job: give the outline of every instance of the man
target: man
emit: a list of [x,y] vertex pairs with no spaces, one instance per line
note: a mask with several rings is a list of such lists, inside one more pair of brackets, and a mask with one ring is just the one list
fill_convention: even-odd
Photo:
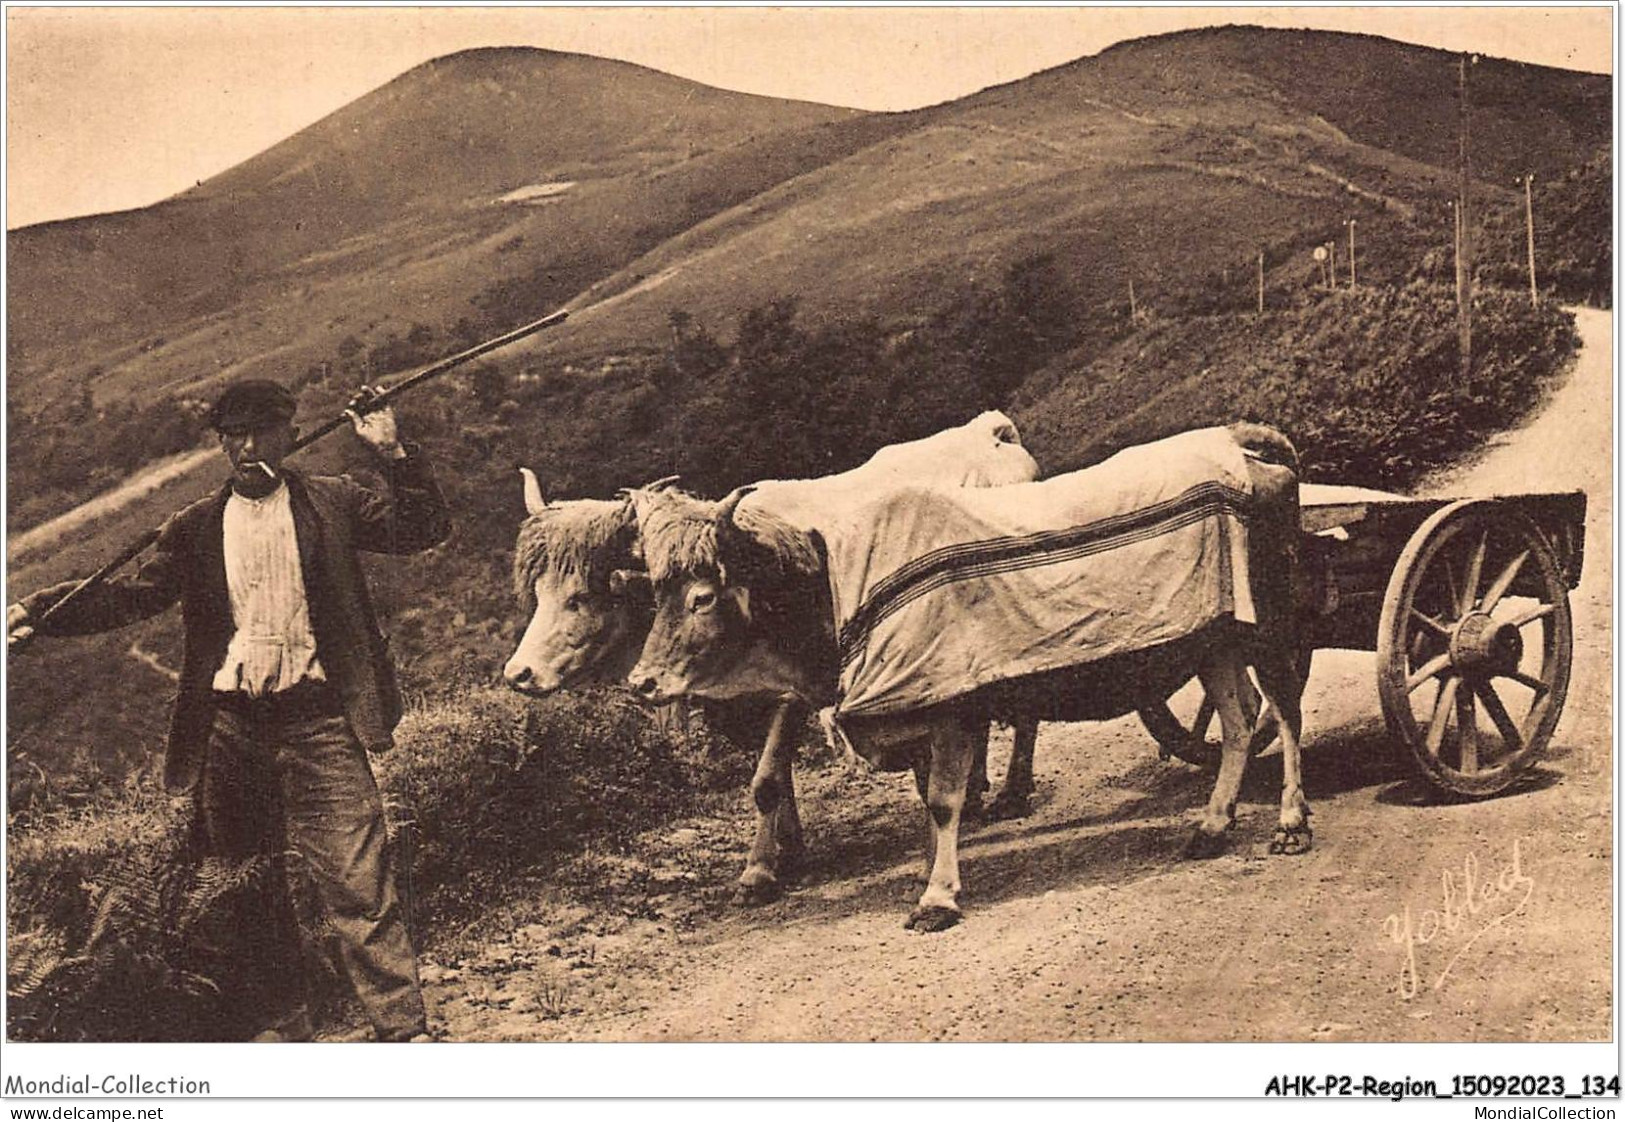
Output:
[[250,947],[229,988],[266,1028],[255,1040],[299,1040],[311,1036],[306,974],[282,866],[285,855],[302,863],[335,936],[342,965],[380,1040],[427,1039],[415,958],[390,867],[383,810],[366,753],[388,750],[401,703],[391,663],[371,608],[357,552],[410,553],[438,544],[450,533],[446,507],[425,461],[400,443],[391,410],[365,411],[372,391],[363,391],[349,413],[356,434],[383,459],[390,494],[380,494],[344,477],[309,476],[282,465],[297,441],[294,396],[277,382],[250,379],[227,387],[209,415],[233,471],[226,487],[178,512],[165,524],[148,560],[131,576],[109,580],[40,620],[77,581],[46,588],[8,609],[8,640],[14,645],[32,634],[73,635],[112,630],[182,603],[184,655],[165,762],[165,786],[193,794],[201,852],[230,859],[262,858],[272,877],[255,916],[238,916],[238,929]]

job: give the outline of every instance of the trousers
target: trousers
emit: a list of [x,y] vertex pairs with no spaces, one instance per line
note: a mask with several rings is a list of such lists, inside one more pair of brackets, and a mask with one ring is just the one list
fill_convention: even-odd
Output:
[[317,692],[315,705],[301,685],[296,702],[262,701],[221,704],[217,710],[197,795],[195,837],[202,854],[234,860],[261,857],[270,874],[247,906],[261,914],[239,920],[247,957],[237,989],[269,1015],[306,1014],[309,982],[287,880],[290,861],[300,865],[332,934],[341,967],[380,1040],[402,1040],[424,1031],[425,1019],[415,956],[396,884],[382,803],[366,753],[336,702]]

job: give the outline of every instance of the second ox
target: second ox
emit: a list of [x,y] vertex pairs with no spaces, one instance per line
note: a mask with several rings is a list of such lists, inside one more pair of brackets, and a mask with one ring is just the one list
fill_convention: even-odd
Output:
[[[637,519],[630,499],[547,501],[534,473],[524,469],[527,517],[517,535],[513,568],[516,594],[532,616],[503,673],[510,687],[535,697],[590,682],[621,681],[641,651],[654,612],[648,582],[643,573]],[[912,483],[948,487],[984,487],[1031,481],[1038,475],[1037,465],[1021,446],[1013,423],[1001,413],[987,412],[964,424],[922,439],[884,447],[857,469],[820,479],[768,481],[758,485],[754,503],[793,524],[810,524],[869,495]],[[805,702],[784,690],[738,690],[712,711],[732,741],[763,745],[751,786],[758,827],[739,886],[745,900],[769,899],[778,893],[780,875],[805,851],[791,774],[793,730],[806,720]],[[1031,790],[1031,758],[1037,727],[1028,722],[1016,729],[1016,753],[994,812],[1021,814]],[[986,724],[976,733],[978,771],[985,771]],[[668,481],[644,489],[657,494]]]
[[1103,720],[1157,704],[1195,673],[1218,709],[1224,731],[1221,767],[1208,805],[1186,848],[1193,857],[1218,852],[1233,821],[1252,728],[1244,709],[1249,664],[1280,724],[1284,760],[1281,811],[1272,852],[1303,853],[1311,842],[1298,753],[1301,724],[1294,595],[1298,526],[1296,453],[1284,435],[1257,425],[1191,432],[1127,451],[1083,472],[987,492],[903,489],[831,515],[818,526],[795,525],[734,495],[712,504],[675,492],[635,492],[644,560],[655,585],[656,617],[630,683],[647,700],[773,692],[839,708],[846,732],[859,751],[883,769],[912,769],[929,815],[928,885],[908,925],[936,931],[959,919],[958,829],[978,733],[990,719]]

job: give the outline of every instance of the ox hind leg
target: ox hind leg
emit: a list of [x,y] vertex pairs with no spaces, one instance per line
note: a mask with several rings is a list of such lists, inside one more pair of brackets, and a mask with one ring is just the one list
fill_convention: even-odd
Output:
[[[980,821],[990,813],[984,807],[984,798],[991,786],[988,771],[988,752],[991,728],[990,724],[984,723],[972,734],[973,758],[970,774],[967,781],[965,803],[961,814],[966,821]],[[921,788],[921,797],[925,799],[925,790]],[[921,782],[917,775],[917,786]]]
[[1301,699],[1304,683],[1297,664],[1291,657],[1281,657],[1280,648],[1273,648],[1255,663],[1262,692],[1278,717],[1278,732],[1282,743],[1283,785],[1279,823],[1269,847],[1271,853],[1294,855],[1308,852],[1312,845],[1312,833],[1309,822],[1310,808],[1302,787],[1301,739],[1302,727]]
[[955,924],[962,917],[957,898],[961,887],[958,860],[959,831],[967,784],[975,760],[975,727],[947,717],[934,728],[928,758],[916,766],[916,778],[927,806],[930,843],[928,847],[929,871],[927,887],[905,925],[910,929],[939,932]]
[[1203,688],[1216,707],[1221,723],[1223,741],[1220,768],[1208,805],[1186,845],[1185,856],[1193,858],[1213,857],[1224,851],[1227,832],[1234,826],[1236,804],[1247,761],[1251,728],[1242,699],[1242,684],[1245,668],[1237,658],[1217,656],[1209,659],[1199,672]]
[[744,903],[763,903],[777,898],[781,891],[780,877],[803,859],[804,846],[792,779],[792,750],[788,742],[791,719],[796,707],[787,704],[777,707],[772,715],[751,785],[751,792],[757,815],[757,827],[746,866],[738,881],[737,898]]
[[1013,746],[1011,758],[1004,783],[999,794],[988,807],[986,815],[989,820],[1000,820],[1025,817],[1031,812],[1031,797],[1035,789],[1033,769],[1038,723],[1036,719],[1022,717],[1013,722]]

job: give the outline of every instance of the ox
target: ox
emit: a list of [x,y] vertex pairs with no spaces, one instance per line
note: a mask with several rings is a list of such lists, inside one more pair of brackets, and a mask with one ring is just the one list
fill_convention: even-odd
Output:
[[[1252,726],[1244,709],[1249,664],[1256,670],[1264,698],[1278,717],[1285,761],[1280,823],[1270,846],[1274,853],[1302,853],[1310,847],[1309,808],[1301,788],[1299,748],[1301,683],[1297,669],[1293,595],[1298,533],[1296,453],[1283,435],[1261,426],[1237,425],[1229,433],[1246,455],[1234,457],[1252,483],[1246,556],[1255,621],[1243,624],[1228,616],[1146,649],[1101,658],[1079,649],[1075,662],[1047,672],[991,682],[968,693],[906,712],[847,721],[847,733],[859,751],[882,769],[912,769],[928,814],[928,884],[907,926],[937,931],[959,920],[958,829],[978,733],[990,719],[1055,720],[1105,719],[1160,704],[1174,688],[1196,674],[1216,706],[1223,728],[1222,760],[1212,796],[1185,849],[1191,857],[1218,853],[1234,819]],[[648,702],[682,696],[732,696],[748,692],[776,692],[825,706],[837,701],[841,660],[825,541],[821,534],[741,505],[741,491],[712,504],[676,492],[635,494],[645,564],[655,585],[656,618],[629,683]],[[972,589],[964,595],[965,611],[973,614],[978,597]]]
[[[507,683],[518,691],[537,697],[591,681],[622,681],[638,656],[654,613],[646,576],[641,571],[636,514],[628,499],[546,502],[535,474],[523,468],[527,517],[517,537],[513,569],[516,594],[532,617],[503,674]],[[985,413],[966,424],[926,438],[882,448],[857,469],[822,479],[770,481],[758,485],[754,502],[793,520],[806,520],[874,489],[920,481],[945,485],[993,485],[1031,480],[1038,467],[1020,447],[1014,424],[1000,413]],[[779,875],[805,851],[793,790],[791,735],[806,720],[804,704],[772,689],[711,710],[731,740],[744,744],[754,737],[763,745],[751,786],[758,827],[738,890],[745,901],[769,899],[778,893]],[[1032,754],[1037,725],[1027,723],[1016,726],[1016,745],[1003,789],[989,811],[998,817],[1024,814],[1032,789]],[[985,788],[986,725],[976,733],[977,795]],[[658,493],[667,480],[644,489]]]
[[[517,535],[513,566],[515,594],[531,617],[518,645],[504,668],[504,680],[516,691],[536,697],[593,682],[621,682],[638,655],[652,619],[653,605],[647,580],[627,579],[640,565],[635,511],[629,499],[546,501],[535,473],[522,468],[527,516]],[[713,707],[709,715],[726,738],[737,744],[762,743],[752,791],[773,789],[773,799],[758,795],[757,832],[738,888],[744,900],[765,900],[776,894],[779,875],[800,860],[805,848],[794,793],[787,739],[806,715],[803,705],[773,701]],[[657,491],[675,480],[660,480],[645,489]]]

